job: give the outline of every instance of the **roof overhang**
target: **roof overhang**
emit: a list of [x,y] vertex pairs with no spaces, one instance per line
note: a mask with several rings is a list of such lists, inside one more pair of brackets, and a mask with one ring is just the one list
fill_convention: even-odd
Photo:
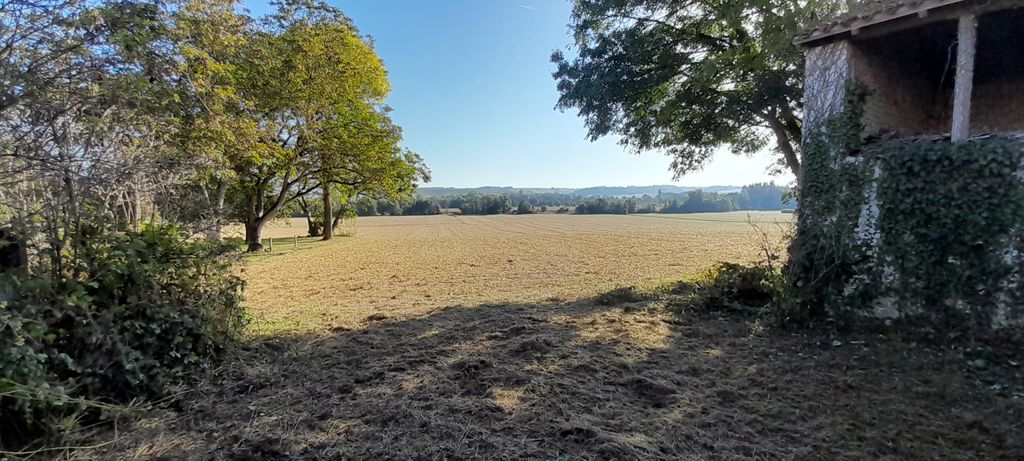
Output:
[[814,46],[818,42],[822,42],[841,35],[858,35],[862,29],[869,28],[885,23],[901,20],[906,23],[927,22],[942,18],[928,18],[933,10],[949,7],[958,4],[977,5],[1014,3],[1020,5],[1024,5],[1024,0],[1001,1],[945,0],[898,0],[892,1],[879,2],[876,7],[848,13],[833,20],[821,24],[800,34],[795,38],[794,43],[803,46]]

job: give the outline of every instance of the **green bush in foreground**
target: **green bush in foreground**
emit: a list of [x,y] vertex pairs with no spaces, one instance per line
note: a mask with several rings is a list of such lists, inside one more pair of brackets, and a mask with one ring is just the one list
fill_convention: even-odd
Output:
[[690,311],[726,312],[755,315],[769,314],[780,309],[780,302],[781,273],[776,269],[764,266],[747,266],[731,263],[721,263],[702,272],[691,280],[680,282],[671,289],[671,293],[674,297],[670,304],[674,309]]
[[14,270],[0,274],[0,427],[4,427],[0,448],[12,446],[38,436],[71,428],[78,419],[101,417],[97,410],[109,404],[158,397],[165,386],[202,367],[240,333],[246,321],[240,303],[242,281],[230,273],[232,246],[210,242],[191,242],[172,227],[152,227],[140,232],[92,232],[74,239],[74,247],[67,251],[65,275],[58,277],[28,275]]

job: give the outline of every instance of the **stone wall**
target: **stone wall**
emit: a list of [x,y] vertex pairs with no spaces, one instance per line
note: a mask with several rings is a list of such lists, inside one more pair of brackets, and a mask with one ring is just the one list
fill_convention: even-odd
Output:
[[803,138],[807,138],[813,133],[821,130],[825,121],[843,110],[843,100],[847,85],[852,77],[851,47],[845,40],[811,48],[806,51],[805,68],[805,98],[803,116]]
[[865,145],[866,135],[888,132],[906,136],[949,133],[954,69],[948,67],[952,31],[946,23],[933,24],[923,39],[920,31],[893,38],[833,42],[807,50],[804,117],[803,176],[797,234],[790,255],[791,279],[802,291],[795,296],[810,309],[825,309],[828,316],[857,313],[896,319],[924,318],[954,328],[960,319],[970,319],[974,328],[999,328],[1024,325],[1024,139],[1013,134],[1024,132],[1024,40],[1002,40],[985,31],[986,20],[981,22],[979,55],[972,101],[972,134],[999,133],[1000,137],[953,144],[947,141],[900,139]]
[[974,89],[972,99],[971,134],[994,133],[1019,133],[1024,132],[1024,75],[1017,74],[1008,76],[1006,78],[977,85]]

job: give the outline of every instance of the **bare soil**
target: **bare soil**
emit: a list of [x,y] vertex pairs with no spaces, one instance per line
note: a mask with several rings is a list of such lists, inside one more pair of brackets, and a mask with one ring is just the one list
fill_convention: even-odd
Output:
[[330,334],[262,339],[236,352],[206,380],[161,408],[120,426],[116,442],[87,456],[127,459],[322,460],[373,459],[542,459],[546,460],[729,459],[1024,459],[1024,387],[1019,354],[976,356],[958,347],[939,348],[884,336],[836,336],[827,332],[789,334],[764,328],[755,321],[667,313],[656,300],[599,303],[593,298],[574,302],[512,303],[438,309],[413,318],[367,317],[356,327],[336,327]]

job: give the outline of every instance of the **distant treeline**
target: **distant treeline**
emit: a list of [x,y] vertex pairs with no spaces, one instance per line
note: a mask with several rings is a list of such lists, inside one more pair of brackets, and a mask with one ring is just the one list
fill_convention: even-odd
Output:
[[518,192],[495,194],[481,194],[475,193],[425,198],[421,197],[410,201],[380,200],[367,197],[360,198],[350,204],[352,211],[359,216],[402,215],[426,215],[456,212],[467,215],[524,214],[543,212],[589,214],[676,213],[720,212],[742,210],[780,210],[793,207],[787,200],[789,189],[772,183],[758,183],[745,186],[739,191],[727,193],[706,192],[702,190],[683,192],[659,192],[653,196],[647,194],[637,197],[587,197],[575,194]]

